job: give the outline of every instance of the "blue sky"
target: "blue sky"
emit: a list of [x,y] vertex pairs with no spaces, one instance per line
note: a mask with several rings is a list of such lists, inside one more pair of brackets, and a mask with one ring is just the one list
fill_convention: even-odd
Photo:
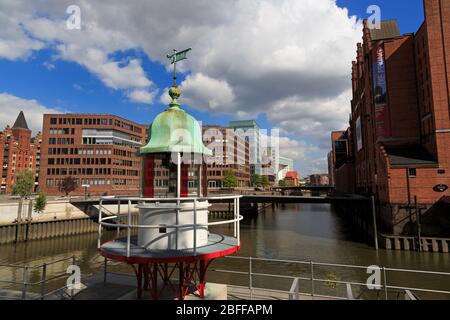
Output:
[[[60,36],[50,24],[65,16],[50,6],[30,8],[24,1],[23,11],[30,16],[19,25],[13,25],[14,21],[0,14],[0,22],[10,23],[11,29],[17,33],[18,41],[9,33],[0,31],[0,45],[11,46],[11,50],[4,52],[0,49],[0,93],[7,94],[10,101],[17,101],[16,109],[23,109],[34,117],[28,107],[28,101],[51,110],[78,113],[111,113],[140,123],[149,124],[155,116],[166,108],[160,97],[171,83],[171,74],[166,65],[163,53],[169,53],[172,45],[181,48],[192,43],[201,33],[185,37],[177,36],[178,41],[159,42],[152,38],[153,26],[142,31],[142,38],[136,37],[130,45],[118,35],[118,45],[106,43],[97,45],[94,37],[90,46],[65,34]],[[341,87],[322,93],[318,87],[327,77],[326,70],[320,75],[307,68],[308,62],[293,75],[295,67],[282,65],[282,58],[292,53],[292,47],[302,52],[301,39],[284,39],[283,43],[274,37],[261,38],[265,46],[271,46],[270,41],[274,41],[271,58],[282,57],[269,63],[280,64],[279,69],[270,68],[263,70],[268,64],[257,65],[244,72],[245,64],[239,65],[236,61],[242,59],[237,49],[227,53],[228,62],[222,58],[215,64],[209,59],[221,44],[215,35],[208,45],[198,44],[191,53],[192,60],[184,61],[184,73],[179,74],[179,83],[184,83],[187,93],[184,102],[185,109],[205,124],[227,125],[228,121],[236,119],[256,118],[262,128],[281,128],[286,139],[283,153],[296,159],[296,168],[304,174],[326,170],[325,158],[328,140],[326,138],[330,130],[338,130],[346,121],[320,120],[326,114],[311,114],[315,103],[322,103],[330,108],[339,104],[340,110],[338,116],[345,119],[350,107],[347,96],[342,95],[350,85],[349,77],[354,42],[351,37],[358,39],[358,33],[346,25],[336,9],[334,21],[343,22],[347,32],[342,50],[340,73],[335,75]],[[397,18],[402,33],[415,32],[423,21],[422,0],[337,0],[338,6],[348,8],[350,14],[362,19],[367,17],[366,8],[375,3],[382,8],[382,19]],[[213,23],[207,19],[214,14],[194,8],[192,14],[187,6],[174,23],[180,23],[179,35],[186,35],[187,31],[210,24],[218,34],[223,33],[223,25],[230,24],[230,32],[235,32],[242,22],[233,21],[232,14],[228,16],[226,10],[219,11]],[[122,85],[128,79],[120,79],[120,85],[108,83],[115,80],[118,75],[105,70],[110,66],[109,62],[117,63],[119,67],[126,66],[132,58],[139,60],[139,67],[135,74],[149,80],[150,85],[141,85],[130,79],[130,84]],[[151,92],[155,96],[151,102],[137,103],[127,95],[135,89]],[[276,5],[271,3],[272,12],[261,5],[261,13],[269,17],[258,29],[270,33],[272,20],[279,17],[271,14]],[[96,64],[83,57],[85,51],[92,47],[104,54],[98,61],[106,65],[97,68]],[[37,20],[36,15],[48,11],[50,19],[44,24]],[[245,38],[242,44],[250,46],[245,52],[252,50],[252,38]],[[15,116],[2,114],[1,126]],[[289,49],[281,53],[277,51],[275,41]],[[13,16],[18,9],[5,7],[0,12],[9,12]],[[228,50],[234,39],[228,39],[222,51]],[[79,50],[72,53],[69,44],[72,40]],[[289,27],[280,22],[274,24],[273,29]],[[321,13],[309,3],[308,11]],[[125,30],[123,35],[133,35],[134,30]],[[107,33],[111,30],[104,28],[94,31]],[[296,93],[309,85],[312,89],[303,89],[308,92]],[[83,0],[67,2],[79,3],[83,10]],[[303,12],[301,6],[296,13],[301,17]],[[308,119],[297,126],[297,119]],[[108,24],[107,17],[97,23]],[[146,15],[146,23],[151,23],[152,18]],[[163,28],[153,33],[165,33]],[[304,58],[309,59],[314,63],[314,56]],[[216,97],[219,102],[218,107],[214,102]],[[59,45],[67,45],[63,51]],[[299,87],[292,86],[297,80]],[[210,99],[208,104],[203,105],[205,100]],[[224,101],[224,107],[219,104]]]

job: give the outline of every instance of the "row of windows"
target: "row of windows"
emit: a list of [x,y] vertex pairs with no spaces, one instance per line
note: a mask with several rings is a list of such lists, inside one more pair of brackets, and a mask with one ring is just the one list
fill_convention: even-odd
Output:
[[[110,179],[75,179],[77,185],[81,186],[84,185],[90,185],[94,186],[99,185],[108,185],[112,184]],[[61,184],[63,180],[61,179],[47,179],[45,184],[49,187],[53,186],[57,186]]]
[[[113,125],[113,119],[88,118],[50,118],[50,124],[60,124],[83,125],[81,124],[88,125]],[[114,125],[118,127],[125,128],[125,129],[139,133],[142,133],[142,128],[134,126],[122,121],[118,120],[114,120]]]
[[74,144],[74,138],[49,138],[49,140],[48,140],[50,145],[56,144],[60,144],[64,145],[68,144]]
[[120,139],[110,138],[98,138],[84,137],[82,141],[83,145],[114,145],[119,146],[132,148],[136,148],[136,144],[131,143]]
[[83,159],[77,158],[49,158],[48,161],[48,165],[65,165],[63,164],[70,165],[102,165],[109,165],[113,162],[111,158],[105,159],[107,158],[81,158]]
[[114,149],[114,155],[126,157],[130,158],[135,156],[137,155],[133,152],[121,150]]
[[139,176],[139,171],[137,170],[125,170],[113,169],[113,175],[131,176]]
[[[48,154],[51,155],[62,155],[60,154],[67,155],[95,155],[93,154],[100,155],[111,155],[113,152],[111,149],[88,149],[68,148],[49,148],[48,150]],[[114,156],[115,155],[127,157],[131,157],[135,156],[135,153],[121,150],[114,150]]]
[[[141,182],[138,180],[116,179],[75,179],[77,185],[81,187],[83,185],[98,186],[109,185],[113,184],[114,185],[123,185],[138,186]],[[58,186],[62,183],[63,179],[47,179],[46,182],[47,186],[50,187],[54,186]]]
[[66,134],[64,135],[71,134],[75,134],[75,129],[73,128],[50,128],[49,133],[50,134],[60,134],[58,135]]
[[111,168],[47,168],[47,175],[59,175],[63,176],[72,175],[111,175]]
[[[156,187],[162,188],[165,187],[169,187],[169,180],[163,180],[155,179],[153,184],[155,188]],[[188,183],[188,188],[197,188],[198,184],[198,182],[194,180],[189,180]]]

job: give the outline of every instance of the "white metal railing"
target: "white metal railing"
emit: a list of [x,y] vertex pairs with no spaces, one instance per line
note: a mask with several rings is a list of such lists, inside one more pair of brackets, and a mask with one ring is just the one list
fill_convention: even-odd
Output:
[[[250,299],[253,299],[253,291],[258,290],[262,290],[287,293],[290,300],[295,298],[300,294],[314,297],[340,299],[359,299],[354,297],[350,286],[355,286],[363,288],[367,288],[368,284],[361,282],[318,278],[314,267],[343,268],[366,270],[367,272],[368,266],[324,263],[309,261],[286,260],[278,259],[261,258],[234,256],[228,256],[224,258],[232,259],[248,260],[248,272],[242,271],[218,269],[213,269],[214,272],[245,275],[249,276],[249,283]],[[391,268],[381,266],[380,270],[382,274],[382,283],[378,285],[371,285],[375,291],[384,294],[384,299],[388,300],[388,292],[393,292],[398,294],[403,294],[405,299],[412,300],[418,299],[413,292],[432,293],[442,295],[450,299],[450,272],[444,272]],[[449,290],[436,290],[436,289],[389,285],[388,281],[386,276],[387,272],[396,273],[410,273],[428,275],[442,276],[442,283],[448,283]],[[310,276],[306,277],[254,272],[253,265],[255,261],[278,263],[295,264],[309,266]],[[292,279],[292,284],[289,291],[275,290],[253,287],[253,277],[259,277],[285,279]],[[347,297],[345,298],[320,294],[315,293],[315,283],[342,284],[346,286]],[[309,292],[300,292],[300,280],[311,282]]]
[[[54,283],[55,281],[67,278],[71,275],[67,273],[65,266],[63,272],[56,273],[49,277],[48,272],[48,268],[57,264],[68,263],[71,265],[76,265],[76,257],[72,256],[33,266],[27,265],[5,264],[0,264],[0,267],[3,271],[10,270],[15,273],[21,270],[21,281],[13,280],[7,280],[0,278],[0,284],[4,284],[8,286],[20,286],[20,300],[37,299],[43,300],[47,297],[62,291],[68,288],[68,285],[59,287],[48,292],[46,290],[50,283]],[[37,271],[40,275],[40,279],[36,281],[30,281],[31,276],[30,272],[34,272],[33,276],[34,278]],[[0,295],[0,300],[4,299],[8,300],[15,299],[14,296]],[[71,299],[73,296],[73,290],[70,297]]]
[[[169,229],[193,228],[193,247],[194,255],[197,255],[197,234],[196,230],[199,228],[213,226],[229,224],[233,223],[233,237],[237,239],[237,243],[240,244],[240,221],[244,218],[240,214],[239,206],[241,195],[232,195],[228,196],[202,197],[180,198],[145,198],[131,197],[127,198],[117,197],[119,198],[103,197],[99,199],[99,216],[98,239],[97,247],[101,248],[101,240],[103,231],[103,227],[117,228],[117,236],[121,228],[127,229],[126,256],[130,258],[131,252],[131,233],[132,229],[158,229],[162,227]],[[182,203],[193,203],[193,224],[159,225],[148,225],[132,224],[132,218],[131,207],[133,202],[140,204],[155,203],[171,203],[176,204],[178,208]],[[211,200],[233,200],[233,219],[228,220],[204,223],[201,224],[197,223],[197,204],[201,201],[208,201]],[[104,202],[112,203],[117,205],[117,214],[113,215],[103,216],[104,206]],[[121,214],[121,203],[127,202],[127,219],[124,223],[122,218],[126,216]]]

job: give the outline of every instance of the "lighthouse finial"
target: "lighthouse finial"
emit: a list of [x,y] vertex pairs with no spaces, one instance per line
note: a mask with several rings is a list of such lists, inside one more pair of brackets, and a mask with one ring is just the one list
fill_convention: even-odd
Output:
[[169,91],[169,94],[172,99],[171,106],[172,107],[179,107],[179,102],[178,104],[177,100],[181,95],[181,89],[178,89],[176,79],[177,81],[176,66],[177,62],[182,60],[187,59],[187,53],[193,49],[189,48],[179,52],[175,49],[172,51],[175,52],[171,55],[167,55],[167,58],[171,60],[171,64],[175,65],[174,66],[173,80],[173,84]]

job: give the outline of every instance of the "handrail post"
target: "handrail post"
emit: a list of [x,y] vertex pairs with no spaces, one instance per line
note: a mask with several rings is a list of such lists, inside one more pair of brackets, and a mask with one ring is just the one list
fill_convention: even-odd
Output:
[[240,201],[238,197],[237,200],[237,220],[238,218],[237,223],[237,238],[238,244],[240,247],[240,210],[239,205]]
[[28,283],[28,266],[25,266],[23,269],[23,278],[22,295],[22,300],[26,300],[26,295]]
[[193,203],[194,219],[193,234],[194,232],[193,238],[194,256],[196,256],[197,252],[197,233],[196,235],[197,229],[197,198],[194,198]]
[[295,278],[292,283],[291,288],[289,292],[289,300],[299,300],[299,279],[297,278]]
[[314,290],[315,292],[314,283],[314,262],[312,261],[310,261],[311,280],[311,296],[314,297]]
[[45,290],[46,275],[47,271],[47,265],[45,262],[42,266],[41,284],[40,288],[41,294],[41,300],[44,300]]
[[237,210],[236,208],[237,198],[234,198],[233,201],[233,218],[235,221],[233,222],[234,232],[234,237],[237,237],[237,220],[236,222],[237,216],[236,217]]
[[98,230],[98,240],[97,249],[100,249],[101,245],[102,229],[102,199],[100,199],[99,206],[99,210],[98,225],[99,223]]
[[252,258],[250,255],[249,260],[249,282],[250,296],[250,300],[253,300],[253,291],[252,286],[253,288],[252,281]]
[[129,198],[128,203],[128,213],[127,230],[127,249],[126,251],[127,257],[130,257],[131,237],[131,226],[130,228],[131,222],[131,201]]
[[103,278],[104,285],[106,285],[107,279],[107,261],[108,261],[106,257],[105,256],[104,263],[104,280]]
[[371,198],[372,210],[373,220],[373,224],[374,242],[376,251],[378,251],[378,233],[377,228],[376,209],[375,202],[375,198],[372,194]]
[[387,283],[386,270],[384,266],[382,268],[383,270],[383,274],[384,286],[385,300],[388,300],[388,294]]
[[[72,284],[71,291],[71,295],[70,299],[73,300],[74,294],[74,287]],[[76,264],[76,257],[74,256],[72,256],[72,266],[75,266]],[[81,284],[82,283],[77,284],[79,283],[74,283],[77,285]],[[81,283],[81,280],[80,281]]]
[[[120,198],[118,201],[118,205],[117,220],[116,220],[118,224],[120,224],[121,218],[120,216],[121,212],[121,201]],[[117,227],[116,233],[117,231],[117,237],[121,236],[120,235],[120,227]]]

